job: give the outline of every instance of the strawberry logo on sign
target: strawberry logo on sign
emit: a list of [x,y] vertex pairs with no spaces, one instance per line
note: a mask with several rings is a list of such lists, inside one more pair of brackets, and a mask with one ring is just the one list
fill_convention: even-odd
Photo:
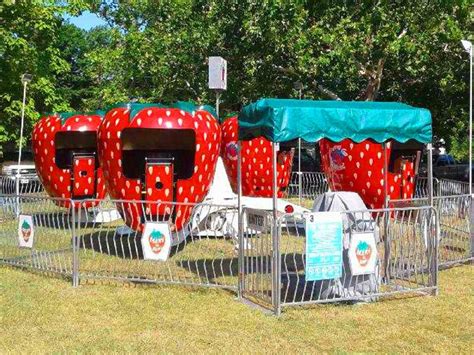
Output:
[[30,238],[32,229],[31,228],[30,224],[25,220],[24,220],[21,226],[21,232],[23,239],[25,242],[27,244]]
[[372,249],[370,245],[364,241],[360,241],[357,246],[356,249],[355,253],[360,266],[363,267],[367,266],[371,257],[372,253]]
[[150,233],[150,234],[148,238],[151,249],[155,254],[159,254],[164,246],[165,244],[165,236],[159,231],[155,229]]

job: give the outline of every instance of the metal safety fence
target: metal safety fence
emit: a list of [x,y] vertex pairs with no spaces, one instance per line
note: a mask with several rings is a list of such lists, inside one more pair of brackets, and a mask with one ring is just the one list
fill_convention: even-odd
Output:
[[[278,312],[282,307],[315,303],[369,301],[396,294],[435,292],[437,287],[436,272],[438,265],[447,266],[473,259],[473,242],[470,231],[471,197],[467,195],[434,198],[434,208],[427,207],[427,199],[392,201],[391,209],[342,212],[344,244],[341,276],[322,280],[314,280],[307,277],[305,214],[280,214],[274,221],[271,211],[257,210],[259,225],[247,217],[248,209],[244,209],[242,238],[238,239],[238,210],[236,205],[196,204],[180,204],[168,202],[91,200],[77,201],[39,196],[0,195],[0,264],[8,265],[61,275],[71,279],[74,285],[96,280],[188,285],[227,288],[239,292],[241,296]],[[370,274],[355,274],[351,271],[349,250],[353,237],[363,233],[373,235],[377,263]],[[169,233],[169,245],[163,245],[160,235]],[[149,251],[158,248],[158,259]],[[159,229],[167,225],[168,232]]]
[[[77,210],[78,227],[76,231],[78,252],[79,274],[80,280],[104,279],[135,282],[175,284],[237,288],[238,252],[237,234],[238,222],[237,207],[226,205],[165,203],[145,201],[127,201],[99,201],[94,209],[86,208],[92,201],[82,203],[81,208]],[[160,245],[160,239],[153,241],[153,230],[147,231],[147,224],[152,228],[156,228],[163,235],[169,232],[158,229],[161,227],[170,228],[170,245]],[[182,226],[178,226],[178,218],[185,215],[189,216]],[[161,249],[158,256],[154,259],[157,249]],[[119,212],[126,216],[125,222]]]
[[18,176],[16,175],[0,175],[0,194],[5,195],[15,195],[19,194],[24,195],[46,195],[44,191],[43,187],[40,181],[36,175],[32,176],[31,174],[26,175],[22,174]]
[[292,172],[290,182],[288,188],[288,197],[298,197],[314,199],[315,197],[328,191],[329,189],[328,183],[324,173],[320,172]]
[[472,218],[471,212],[472,208],[472,199],[470,195],[461,195],[459,196],[449,196],[435,197],[433,203],[438,213],[440,221],[439,252],[440,266],[445,267],[474,260],[474,241],[471,228]]
[[45,197],[33,197],[5,195],[0,195],[0,264],[32,269],[72,277],[73,269],[73,246],[72,237],[74,230],[74,224],[71,218],[71,209],[57,207],[66,204],[66,200],[56,199]]
[[[326,176],[323,172],[292,172],[290,182],[287,191],[288,197],[293,198],[298,198],[314,200],[318,196],[330,190],[329,187]],[[443,196],[464,195],[469,193],[469,183],[461,181],[433,178],[433,192],[434,196]],[[427,197],[429,193],[428,177],[417,176],[415,180],[414,198],[420,198]]]
[[[462,264],[474,260],[474,235],[472,232],[472,224],[473,220],[472,211],[472,199],[470,195],[459,195],[455,196],[435,196],[433,199],[433,205],[439,217],[439,263],[440,267],[448,267],[457,264]],[[389,204],[390,208],[395,208],[423,206],[429,205],[429,198],[417,198],[406,200],[391,200]]]
[[[335,260],[340,272],[332,277],[310,278],[312,266],[308,264],[309,236],[303,225],[307,216],[294,214],[280,215],[275,224],[270,213],[261,219],[266,221],[258,228],[251,228],[249,223],[245,234],[248,239],[247,247],[242,249],[242,274],[241,287],[242,297],[254,303],[279,313],[282,307],[333,302],[359,302],[374,301],[380,298],[408,293],[415,294],[431,294],[437,292],[438,221],[436,211],[429,207],[401,209],[341,212],[343,224],[342,260]],[[354,266],[354,260],[367,262],[367,253],[372,246],[372,266],[369,273],[359,273]],[[359,255],[353,246],[361,236],[373,240],[373,244],[367,242]],[[324,265],[330,259],[321,252],[319,263]],[[322,273],[331,271],[331,266],[323,266]],[[244,211],[247,216],[252,212]],[[322,240],[323,245],[328,241]]]
[[51,271],[71,278],[74,285],[92,280],[107,280],[150,283],[161,283],[236,288],[238,275],[238,246],[237,237],[238,221],[237,206],[229,206],[212,204],[183,204],[142,201],[131,201],[89,200],[77,201],[37,196],[33,197],[8,195],[0,195],[0,264],[30,268],[42,271]]

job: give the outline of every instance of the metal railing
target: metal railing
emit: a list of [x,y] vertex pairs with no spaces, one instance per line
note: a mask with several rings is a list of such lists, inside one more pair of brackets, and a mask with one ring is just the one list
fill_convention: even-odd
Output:
[[[426,198],[391,202],[391,208],[386,210],[356,211],[343,212],[345,238],[349,241],[353,233],[370,232],[376,237],[377,261],[376,270],[370,275],[352,275],[348,267],[346,247],[343,254],[342,277],[331,281],[311,281],[306,279],[304,214],[281,214],[275,222],[270,211],[260,211],[264,218],[264,226],[256,229],[244,220],[242,240],[238,241],[238,213],[235,205],[161,203],[146,201],[74,201],[76,208],[60,207],[73,205],[73,201],[42,196],[0,194],[0,264],[8,265],[58,274],[71,279],[74,285],[91,280],[99,280],[204,286],[226,288],[237,291],[245,298],[279,312],[281,307],[326,302],[375,300],[387,296],[404,293],[428,293],[437,291],[437,268],[472,260],[474,243],[471,236],[470,213],[472,200],[469,195],[434,197],[434,209],[428,207]],[[145,257],[143,238],[146,223],[167,223],[172,229],[179,214],[189,214],[188,223],[171,233],[172,244],[166,260],[156,261]],[[20,246],[23,231],[21,221],[24,216],[30,216],[35,233],[24,234],[33,241],[31,247]],[[127,216],[125,221],[118,211],[138,211]],[[149,211],[164,211],[161,217],[151,215]],[[126,224],[136,226],[130,229]]]
[[[431,294],[437,292],[437,257],[438,253],[437,236],[438,229],[436,211],[428,207],[402,209],[340,212],[344,223],[344,241],[342,271],[342,277],[317,281],[307,280],[305,247],[306,235],[303,227],[304,215],[284,215],[279,217],[275,228],[270,213],[267,217],[268,228],[264,233],[248,229],[247,234],[250,238],[249,248],[243,249],[242,295],[248,300],[279,313],[282,307],[344,301],[358,302],[363,301],[374,301],[380,298],[406,293],[419,294]],[[376,241],[377,262],[372,273],[354,276],[349,265],[348,248],[354,235],[361,232],[373,234]]]
[[[66,204],[71,207],[73,201],[35,196],[0,195],[0,264],[31,268],[44,271],[52,271],[71,278],[74,285],[94,279],[152,283],[163,283],[219,287],[236,289],[238,273],[237,210],[236,206],[201,204],[183,204],[142,201],[103,201],[93,200],[75,201],[76,208],[62,208]],[[159,223],[170,227],[170,251],[165,260],[157,261],[146,258],[143,243],[143,230],[147,224]],[[28,217],[30,247],[22,245],[21,234],[24,229],[21,224],[24,215]],[[173,231],[175,217],[190,211],[190,217],[183,227]],[[127,214],[127,221],[122,220],[119,210],[126,213],[135,209],[139,214]],[[149,210],[165,211],[162,217],[150,215]],[[127,227],[127,223],[133,226],[137,221],[141,231]]]
[[445,179],[440,179],[439,182],[439,196],[445,196],[462,195],[469,194],[470,190],[469,189],[469,183],[467,182],[453,180]]
[[[472,218],[471,213],[472,205],[472,199],[470,195],[459,195],[455,196],[435,196],[433,199],[433,205],[439,217],[439,263],[440,267],[447,267],[452,265],[465,263],[474,260],[474,235],[471,229]],[[406,208],[429,205],[429,198],[415,198],[417,199],[397,200],[391,200],[389,203],[390,208]]]
[[[288,197],[293,198],[299,198],[301,190],[301,198],[314,200],[317,196],[326,192],[329,191],[329,186],[324,173],[320,172],[293,172],[291,178],[288,188]],[[445,179],[433,178],[433,184],[434,196],[444,196],[463,195],[469,193],[469,185],[467,182]],[[429,193],[428,186],[428,177],[417,177],[415,181],[415,189],[414,198],[420,198],[427,197]],[[300,179],[300,173],[301,175],[301,182]]]
[[[231,288],[237,288],[238,251],[237,234],[238,220],[236,206],[201,204],[186,204],[137,201],[102,201],[91,211],[82,206],[77,212],[77,225],[76,234],[78,250],[78,270],[81,281],[93,279],[109,279],[123,281],[177,284]],[[145,229],[145,223],[163,223],[172,226],[175,216],[187,211],[191,213],[189,221],[182,229],[171,233],[172,243],[168,257],[164,260],[158,261],[146,260],[142,239],[145,233],[127,227],[117,210],[139,211],[138,216],[130,214],[127,221],[130,226],[139,221]],[[160,216],[147,214],[147,209],[157,210],[167,208],[166,215]]]
[[[288,197],[300,197],[300,190],[301,192],[301,198],[313,198],[323,193],[327,192],[329,188],[327,180],[323,172],[292,172],[289,186],[288,187]],[[299,180],[301,175],[301,181]]]
[[449,196],[435,197],[433,202],[439,216],[440,231],[439,250],[440,267],[447,267],[456,264],[463,263],[474,260],[474,242],[471,227],[471,210],[472,199],[470,195],[462,195],[458,196]]
[[[0,264],[3,264],[53,273],[65,276],[72,277],[73,259],[73,248],[72,239],[74,224],[71,218],[71,210],[58,207],[58,204],[64,203],[65,200],[42,197],[11,196],[3,195],[0,199]],[[28,216],[32,219],[25,220],[23,216]]]
[[0,194],[5,195],[16,195],[18,190],[20,195],[46,195],[44,191],[43,187],[38,177],[35,175],[27,174],[29,175],[21,175],[18,177],[15,175],[0,175]]

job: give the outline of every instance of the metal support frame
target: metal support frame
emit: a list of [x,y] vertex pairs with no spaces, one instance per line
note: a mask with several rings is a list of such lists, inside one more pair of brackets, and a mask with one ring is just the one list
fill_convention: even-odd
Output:
[[383,173],[384,185],[384,208],[388,208],[390,197],[388,193],[388,164],[389,166],[388,161],[387,147],[385,142],[383,142],[382,145],[383,149],[384,161]]
[[76,213],[78,213],[78,217],[77,220],[80,221],[81,219],[81,208],[76,212],[74,208],[74,201],[70,200],[72,219],[71,223],[72,223],[71,231],[72,241],[73,256],[72,261],[72,287],[79,287],[79,261],[80,239],[76,235]]
[[433,150],[432,143],[428,143],[427,145],[428,161],[427,163],[428,167],[428,201],[430,206],[433,207],[434,188],[433,185],[433,165],[432,167],[433,160],[432,162],[433,154]]
[[472,195],[470,197],[470,207],[469,214],[470,212],[470,217],[469,221],[470,221],[469,227],[470,235],[470,257],[473,258],[474,258],[474,203]]
[[[388,283],[391,276],[390,262],[391,252],[391,235],[387,231],[389,230],[390,218],[389,214],[384,215],[384,227],[385,231],[384,246],[385,251],[384,255],[385,275],[385,281]],[[384,164],[383,165],[384,192],[384,208],[387,209],[388,207],[389,196],[388,195],[388,162],[387,145],[385,141],[382,144]]]
[[302,180],[301,161],[301,138],[298,138],[298,189],[299,203],[301,206],[302,202]]
[[472,171],[473,167],[472,165],[473,153],[472,155],[473,123],[472,111],[473,101],[473,77],[472,73],[473,71],[472,67],[473,61],[473,44],[468,42],[469,44],[470,69],[469,100],[469,184],[470,206],[470,222],[471,244],[470,253],[471,257],[474,257],[474,213],[472,184],[473,182]]
[[25,112],[26,98],[26,94],[28,81],[22,79],[23,87],[23,97],[21,114],[20,135],[19,143],[18,166],[16,176],[16,184],[15,189],[17,197],[17,201],[16,210],[17,218],[19,215],[21,210],[20,205],[20,197],[19,199],[20,191],[20,177],[22,150],[23,139],[24,121]]
[[238,278],[238,299],[242,299],[244,288],[244,255],[243,257],[244,247],[243,218],[242,193],[242,178],[241,165],[242,161],[241,150],[241,142],[239,139],[238,143],[237,154],[237,179],[238,201],[238,243],[239,247],[238,262],[238,271],[239,269]]
[[[430,255],[428,255],[430,262],[431,267],[430,278],[430,286],[437,286],[438,272],[438,243],[439,237],[438,235],[439,231],[439,227],[437,226],[434,232],[429,230],[428,243],[428,248]],[[429,214],[429,220],[432,221],[434,217],[437,221],[438,226],[439,224],[439,218],[436,217],[436,211],[434,208],[434,197],[433,174],[433,147],[432,143],[427,143],[428,163],[427,161],[428,169],[428,202],[431,207]],[[437,295],[439,293],[437,288],[433,291],[433,295]]]
[[472,94],[473,88],[472,67],[473,49],[472,44],[472,42],[469,50],[470,62],[470,84],[469,89],[470,87],[469,100],[469,192],[472,199],[472,160],[473,158],[472,153],[472,132],[473,128],[472,115],[472,101],[473,99]]
[[220,102],[221,94],[222,94],[220,90],[216,90],[216,113],[218,121],[221,122],[219,117],[220,113]]
[[272,227],[272,297],[272,301],[274,312],[277,316],[281,314],[281,299],[280,295],[281,283],[281,269],[280,265],[281,261],[280,252],[280,234],[278,228],[278,219],[277,208],[278,204],[277,163],[277,156],[280,144],[272,142],[272,191],[273,211],[272,218],[273,216]]

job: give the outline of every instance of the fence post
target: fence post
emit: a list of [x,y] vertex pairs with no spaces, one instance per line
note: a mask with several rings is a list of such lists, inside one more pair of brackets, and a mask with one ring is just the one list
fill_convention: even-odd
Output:
[[388,284],[391,277],[391,266],[390,262],[391,252],[391,240],[390,217],[390,212],[388,212],[389,202],[390,197],[388,191],[388,161],[387,142],[382,142],[384,162],[383,165],[384,197],[384,210],[385,208],[384,217],[384,252],[384,270],[385,282]]
[[433,181],[435,188],[435,193],[436,195],[434,196],[441,196],[441,184],[439,179],[434,177],[433,180]]
[[80,221],[81,208],[79,207],[78,211],[79,217],[76,219],[76,211],[74,207],[74,201],[70,200],[72,223],[71,231],[72,233],[72,245],[73,249],[72,270],[72,287],[78,287],[79,283],[79,251],[80,247],[78,244],[78,239],[76,233],[76,221]]
[[469,218],[470,224],[469,222],[470,240],[470,257],[474,259],[474,211],[473,196],[471,195],[470,194],[469,199],[470,206],[469,211],[470,215]]
[[237,289],[238,295],[238,299],[242,300],[244,289],[244,271],[244,246],[243,217],[242,194],[242,177],[241,166],[242,162],[241,149],[241,142],[239,139],[238,143],[237,172],[237,179],[238,201],[238,261],[238,284]]
[[280,255],[280,236],[278,228],[278,220],[277,205],[278,201],[277,166],[277,155],[279,148],[279,144],[272,142],[272,196],[273,205],[272,222],[272,231],[271,235],[272,239],[272,301],[275,315],[279,316],[281,312],[280,286],[281,280]]
[[302,181],[301,162],[301,138],[298,138],[298,191],[299,203],[301,206],[302,202]]
[[430,252],[429,258],[430,262],[430,286],[435,288],[432,292],[433,297],[438,295],[438,274],[439,264],[438,266],[439,258],[439,238],[440,228],[438,211],[433,207],[431,207],[428,214],[429,222],[429,229],[428,248]]

